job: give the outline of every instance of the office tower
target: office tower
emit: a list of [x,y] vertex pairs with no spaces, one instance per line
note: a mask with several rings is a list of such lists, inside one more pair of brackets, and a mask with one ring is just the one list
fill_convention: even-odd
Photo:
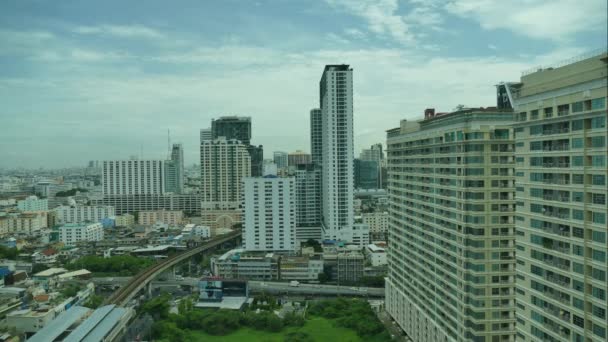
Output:
[[310,112],[310,132],[311,154],[312,162],[316,165],[320,166],[322,162],[322,120],[321,109],[312,109]]
[[220,138],[209,141],[203,141],[200,148],[201,168],[201,185],[202,199],[203,203],[212,208],[218,208],[233,209],[238,208],[241,203],[242,187],[242,179],[251,175],[250,159],[247,147],[237,140],[228,140],[221,136]]
[[258,177],[263,175],[263,145],[256,146],[252,145],[248,145],[247,150],[250,156],[251,166],[251,176]]
[[115,160],[111,161],[102,161],[102,191],[103,195],[134,195],[163,194],[165,190],[165,161],[161,160]]
[[206,128],[204,129],[200,129],[200,141],[201,143],[204,141],[209,140],[213,140],[213,136],[211,128]]
[[228,116],[224,116],[217,119],[213,119],[211,128],[213,139],[216,139],[220,137],[225,137],[227,141],[232,139],[239,140],[244,145],[250,145],[252,135],[251,124],[251,117]]
[[380,185],[379,178],[380,173],[379,168],[379,162],[375,160],[368,160],[354,159],[354,173],[355,181],[354,179],[356,189],[378,189]]
[[278,169],[286,169],[288,165],[288,155],[286,152],[276,151],[273,154],[273,159]]
[[353,167],[354,152],[353,143],[353,70],[347,65],[326,65],[320,83],[320,100],[322,128],[322,184],[322,221],[325,238],[352,241],[352,229],[354,222],[353,201],[354,191],[353,176],[354,172]]
[[515,341],[515,321],[514,170],[512,111],[480,108],[435,115],[434,110],[427,110],[424,120],[414,122],[402,121],[400,127],[387,131],[389,178],[389,270],[386,285],[386,310],[413,341]]
[[291,167],[296,167],[297,165],[306,164],[310,164],[312,159],[311,158],[311,154],[306,153],[300,150],[296,151],[288,154],[288,166]]
[[170,193],[180,194],[183,192],[184,178],[183,151],[181,144],[173,144],[171,152],[170,159],[165,162],[165,192]]
[[215,140],[220,137],[224,137],[228,140],[236,139],[246,146],[250,157],[251,176],[262,176],[263,170],[263,145],[256,146],[251,144],[252,130],[250,117],[228,116],[224,116],[217,119],[212,119],[212,135]]
[[587,58],[577,58],[562,67],[538,69],[521,77],[521,82],[500,85],[507,98],[504,103],[513,105],[515,113],[516,170],[517,232],[517,341],[606,341],[607,335],[607,259],[607,209],[606,205],[607,187],[606,143],[607,135],[607,54],[605,50]]
[[244,178],[244,197],[243,205],[244,209],[243,222],[244,231],[243,238],[243,245],[246,250],[289,251],[295,250],[296,220],[295,209],[296,205],[295,190],[295,179],[292,177],[278,178],[275,174],[262,177],[250,177]]
[[[376,180],[377,184],[373,188],[379,189],[383,189],[383,167],[385,167],[385,161],[383,151],[382,143],[378,143],[373,145],[368,149],[363,149],[360,155],[360,161],[375,161],[377,164],[377,171]],[[357,176],[355,176],[355,187],[357,187]],[[355,174],[357,174],[356,165],[355,166]],[[361,188],[366,188],[365,186]]]
[[322,239],[321,218],[320,169],[312,164],[302,164],[297,166],[293,173],[295,175],[296,189],[296,239],[303,241],[310,239],[318,240]]

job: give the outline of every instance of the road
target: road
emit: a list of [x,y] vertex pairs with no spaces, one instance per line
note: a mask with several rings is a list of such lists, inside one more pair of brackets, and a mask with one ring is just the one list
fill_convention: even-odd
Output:
[[[287,283],[283,282],[271,282],[249,281],[249,285],[250,291],[255,292],[283,293],[309,295],[345,295],[375,297],[384,297],[384,288],[377,288],[357,287],[314,284],[306,284],[300,283],[298,287],[291,286]],[[170,279],[161,281],[157,280],[152,281],[152,287],[189,285],[190,286],[198,286],[199,278],[191,278],[187,277],[179,280],[174,280]],[[90,279],[97,285],[116,285],[121,286],[129,281],[132,277],[103,277]]]

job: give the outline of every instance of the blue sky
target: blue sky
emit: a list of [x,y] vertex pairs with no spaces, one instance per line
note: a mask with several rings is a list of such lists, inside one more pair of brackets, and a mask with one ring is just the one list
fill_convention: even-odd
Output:
[[494,83],[518,79],[523,69],[553,63],[606,45],[606,0],[460,0],[356,0],[162,1],[66,1],[3,0],[0,7],[0,168],[27,167],[56,167],[85,165],[88,160],[125,158],[138,153],[142,144],[145,158],[160,158],[166,156],[167,129],[171,129],[172,141],[184,143],[187,164],[197,161],[199,129],[209,126],[211,118],[227,115],[252,116],[254,143],[263,145],[267,158],[275,151],[309,150],[308,110],[318,106],[318,83],[324,64],[350,63],[355,72],[355,152],[376,142],[385,142],[385,130],[397,126],[400,119],[419,119],[425,107],[434,107],[443,112],[461,104],[472,106],[494,106]]

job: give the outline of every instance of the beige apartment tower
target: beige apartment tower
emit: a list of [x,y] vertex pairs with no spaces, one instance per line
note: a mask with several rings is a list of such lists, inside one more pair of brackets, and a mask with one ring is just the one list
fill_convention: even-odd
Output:
[[520,82],[504,84],[515,112],[516,174],[517,218],[516,222],[517,272],[517,341],[607,341],[607,333],[607,233],[607,147],[607,55],[605,50],[572,60],[560,67],[538,69],[531,73],[525,73]]
[[511,109],[481,108],[435,114],[433,110],[427,110],[423,120],[412,122],[402,121],[400,127],[387,131],[389,200],[388,253],[389,271],[386,283],[386,310],[414,342],[469,341],[515,341],[515,262],[514,211],[515,207],[513,119]]

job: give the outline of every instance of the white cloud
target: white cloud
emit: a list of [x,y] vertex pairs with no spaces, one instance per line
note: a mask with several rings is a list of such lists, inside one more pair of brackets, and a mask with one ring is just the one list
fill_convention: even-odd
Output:
[[101,25],[99,26],[80,26],[73,29],[73,32],[86,35],[107,35],[125,38],[137,38],[156,39],[163,38],[164,34],[155,29],[140,25]]
[[456,0],[448,3],[444,8],[450,13],[479,22],[482,28],[489,30],[500,29],[506,29],[521,35],[542,39],[550,39],[556,41],[561,41],[569,39],[575,34],[599,29],[606,26],[607,16],[607,0],[511,0],[507,2],[491,0]]
[[398,7],[398,0],[325,0],[332,6],[346,11],[354,15],[362,18],[367,22],[369,30],[374,33],[382,35],[387,35],[401,43],[410,43],[414,42],[415,38],[414,34],[410,30],[410,28],[402,16],[396,14]]
[[367,37],[365,33],[358,29],[354,28],[348,28],[344,30],[344,32],[345,34],[355,39],[364,39]]

